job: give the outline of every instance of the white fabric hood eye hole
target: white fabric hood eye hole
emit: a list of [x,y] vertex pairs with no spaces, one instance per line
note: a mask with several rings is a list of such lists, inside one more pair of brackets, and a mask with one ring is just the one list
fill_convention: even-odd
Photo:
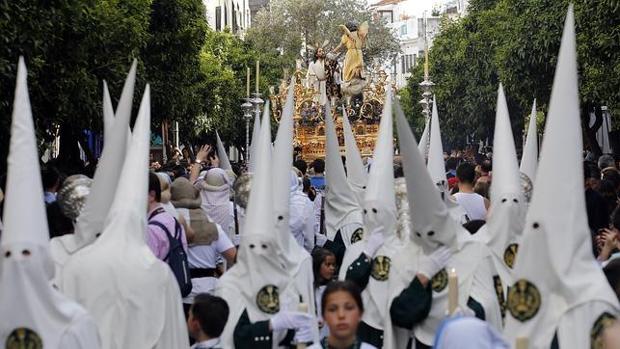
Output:
[[431,237],[429,236],[434,236],[435,232],[431,230],[431,232],[430,230],[427,234],[427,236]]
[[8,250],[4,253],[4,257],[6,258],[10,258],[12,254],[10,250]]

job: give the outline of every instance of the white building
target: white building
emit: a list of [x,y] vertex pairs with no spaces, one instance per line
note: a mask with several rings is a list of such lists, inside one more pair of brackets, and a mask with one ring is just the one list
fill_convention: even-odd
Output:
[[223,31],[226,27],[232,32],[239,35],[243,35],[251,23],[251,17],[249,0],[202,0],[206,8],[207,20],[209,27],[216,31]]
[[411,70],[418,64],[423,64],[426,42],[428,42],[428,47],[432,46],[433,38],[439,31],[440,20],[445,16],[449,18],[457,18],[466,14],[466,10],[469,0],[435,0],[433,10],[424,11],[420,16],[420,0],[380,0],[371,5],[376,14],[383,17],[394,31],[400,44],[401,52],[387,68],[391,80],[396,82],[397,89],[406,86],[407,80],[411,75]]

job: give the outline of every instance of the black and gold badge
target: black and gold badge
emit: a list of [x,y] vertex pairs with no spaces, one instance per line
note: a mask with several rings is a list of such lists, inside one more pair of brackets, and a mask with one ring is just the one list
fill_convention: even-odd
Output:
[[279,310],[279,294],[277,286],[273,285],[267,285],[260,289],[257,295],[256,300],[257,305],[259,309],[265,313],[270,314],[276,314]]
[[518,244],[514,243],[513,243],[509,245],[508,245],[504,253],[504,261],[507,266],[511,269],[513,268],[516,258],[518,251]]
[[386,256],[378,256],[373,259],[371,267],[371,275],[375,280],[380,281],[384,281],[388,280],[390,269],[391,263],[391,259]]
[[32,330],[28,328],[20,327],[22,328],[17,328],[12,331],[7,338],[5,344],[5,349],[39,349],[43,348],[43,344],[41,339],[37,333]]
[[445,268],[444,268],[435,275],[431,280],[431,286],[433,290],[434,291],[438,293],[442,291],[447,287],[448,283],[448,274]]
[[350,239],[351,244],[353,244],[357,242],[362,240],[364,235],[364,231],[363,228],[357,228],[353,233]]
[[591,349],[604,349],[603,335],[604,331],[613,324],[616,319],[617,318],[608,312],[604,312],[598,317],[593,326],[591,330]]
[[507,307],[513,317],[519,321],[524,322],[534,317],[541,307],[541,294],[535,285],[529,281],[524,279],[520,279],[509,289],[508,296],[508,302]]
[[504,295],[503,284],[500,277],[498,275],[494,275],[496,276],[493,276],[494,285],[501,313],[503,319],[505,318],[506,306],[505,296]]

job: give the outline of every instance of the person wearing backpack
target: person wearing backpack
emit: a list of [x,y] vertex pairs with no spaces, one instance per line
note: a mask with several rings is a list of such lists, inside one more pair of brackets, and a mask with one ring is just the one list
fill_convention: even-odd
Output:
[[157,175],[151,172],[149,176],[148,215],[148,228],[146,236],[146,242],[155,256],[159,259],[169,264],[178,282],[183,297],[187,296],[191,291],[191,278],[189,274],[189,267],[187,258],[188,250],[188,245],[185,231],[177,219],[166,211],[161,203],[161,187]]

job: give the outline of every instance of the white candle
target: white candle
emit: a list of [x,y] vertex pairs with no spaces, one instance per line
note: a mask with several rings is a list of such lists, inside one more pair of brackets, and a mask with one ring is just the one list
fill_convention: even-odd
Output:
[[259,89],[260,73],[260,62],[258,59],[256,62],[256,93],[259,93]]
[[449,291],[448,298],[449,296],[448,311],[449,315],[453,315],[456,310],[458,306],[458,278],[455,269],[451,267],[448,277],[448,293]]
[[251,68],[247,67],[246,76],[246,93],[248,99],[250,96],[250,69]]
[[529,344],[528,341],[528,339],[524,337],[518,337],[516,340],[516,349],[527,349]]

